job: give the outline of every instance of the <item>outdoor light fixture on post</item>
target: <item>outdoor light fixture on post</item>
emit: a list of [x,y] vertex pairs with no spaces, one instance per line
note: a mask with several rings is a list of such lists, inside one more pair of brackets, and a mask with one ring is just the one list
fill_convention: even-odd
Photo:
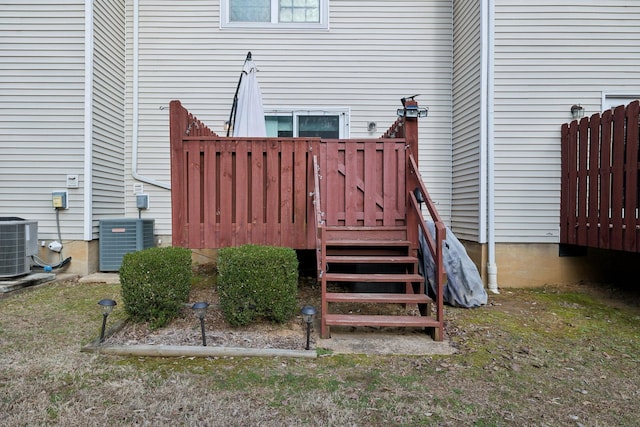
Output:
[[206,346],[206,341],[204,321],[209,304],[206,302],[196,302],[191,307],[194,311],[195,315],[199,318],[200,322],[202,339],[203,346]]
[[397,109],[397,114],[399,117],[412,118],[418,118],[427,117],[428,113],[428,108],[420,108],[416,105],[407,105],[403,108]]
[[100,342],[101,344],[104,340],[105,331],[107,318],[117,304],[115,300],[109,299],[102,299],[97,304],[101,306],[103,318],[100,337]]
[[306,345],[305,349],[308,350],[310,349],[310,335],[311,325],[317,312],[316,311],[315,307],[308,305],[303,307],[301,311],[303,319],[305,322],[307,327],[306,332]]

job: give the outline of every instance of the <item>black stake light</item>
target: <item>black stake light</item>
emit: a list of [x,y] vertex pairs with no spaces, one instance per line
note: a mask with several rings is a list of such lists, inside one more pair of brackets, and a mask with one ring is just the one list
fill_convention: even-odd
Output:
[[206,341],[204,321],[209,304],[206,302],[197,302],[192,305],[192,309],[194,310],[195,315],[199,318],[200,322],[202,339],[203,346],[206,346]]
[[308,350],[310,349],[310,335],[311,325],[313,321],[314,317],[317,313],[315,307],[308,305],[302,308],[301,312],[304,320],[307,326],[306,333],[306,345],[305,349]]
[[107,318],[117,304],[115,300],[109,299],[101,299],[97,304],[101,306],[103,317],[101,330],[100,337],[100,342],[101,344],[104,340],[105,331]]

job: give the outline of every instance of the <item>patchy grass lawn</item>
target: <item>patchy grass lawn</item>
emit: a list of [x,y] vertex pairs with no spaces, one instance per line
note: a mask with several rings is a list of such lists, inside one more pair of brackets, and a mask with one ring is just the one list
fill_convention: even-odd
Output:
[[[275,426],[290,425],[377,426],[470,425],[627,426],[640,425],[640,297],[597,284],[531,289],[502,289],[500,295],[490,295],[488,306],[471,310],[446,307],[447,337],[459,351],[455,355],[423,357],[330,355],[316,359],[233,358],[127,358],[81,353],[80,348],[98,336],[101,319],[96,302],[107,297],[120,301],[119,286],[68,281],[43,285],[0,298],[0,425],[7,426],[63,425],[68,426],[114,425]],[[120,306],[109,319],[110,324],[124,317]],[[198,287],[214,285],[203,278]]]

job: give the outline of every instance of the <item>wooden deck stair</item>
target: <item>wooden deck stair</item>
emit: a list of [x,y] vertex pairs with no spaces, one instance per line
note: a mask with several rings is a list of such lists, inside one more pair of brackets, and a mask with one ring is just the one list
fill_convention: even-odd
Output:
[[[406,238],[406,227],[344,227],[334,226],[324,228],[325,236],[323,248],[324,270],[322,277],[322,320],[321,335],[327,339],[330,335],[330,326],[351,326],[429,328],[435,335],[439,322],[430,315],[432,300],[425,292],[424,277],[418,273],[417,249]],[[402,310],[393,309],[389,304],[402,305]],[[413,314],[408,314],[404,307],[409,309],[414,307]],[[358,305],[362,310],[351,310]]]

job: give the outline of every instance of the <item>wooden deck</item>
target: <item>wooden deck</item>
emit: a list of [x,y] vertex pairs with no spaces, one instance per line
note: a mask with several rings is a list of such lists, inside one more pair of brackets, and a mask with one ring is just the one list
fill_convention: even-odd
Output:
[[[316,138],[231,138],[218,136],[184,108],[178,100],[170,104],[171,130],[172,220],[173,245],[195,249],[236,246],[248,243],[290,247],[296,249],[312,249],[316,251],[318,279],[322,284],[321,336],[329,336],[331,325],[428,327],[435,339],[442,339],[443,327],[442,288],[445,278],[442,256],[445,228],[428,194],[417,168],[417,119],[398,119],[380,139],[323,140]],[[358,319],[331,311],[333,304],[346,302],[372,304],[416,304],[421,314],[390,319],[385,315],[367,315]],[[430,252],[439,267],[436,282],[437,292],[433,298],[425,293],[425,279],[418,271],[418,227],[426,234]],[[378,286],[365,292],[329,292],[327,284],[338,284],[364,282]],[[436,236],[429,236],[415,191],[424,195],[428,214],[436,224]],[[402,283],[400,291],[389,293],[386,288]]]

